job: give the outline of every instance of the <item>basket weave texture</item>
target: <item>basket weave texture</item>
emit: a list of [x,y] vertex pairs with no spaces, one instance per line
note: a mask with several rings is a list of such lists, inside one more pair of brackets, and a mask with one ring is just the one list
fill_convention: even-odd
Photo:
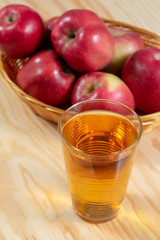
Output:
[[[2,54],[0,56],[0,73],[1,77],[7,86],[13,90],[21,99],[29,105],[29,106],[34,112],[42,117],[47,120],[57,123],[60,117],[64,110],[61,109],[56,107],[51,106],[41,102],[38,100],[32,97],[26,93],[16,85],[16,77],[19,70],[28,59],[29,58],[21,59],[11,59],[6,56]],[[156,34],[140,28],[121,22],[111,20],[103,19],[103,20],[107,26],[120,28],[121,29],[126,29],[131,30],[139,34],[142,39],[143,40],[146,47],[155,47],[160,49],[160,37]],[[148,114],[140,116],[143,126],[143,131],[146,132],[158,126],[160,126],[160,112],[157,112],[152,114]]]

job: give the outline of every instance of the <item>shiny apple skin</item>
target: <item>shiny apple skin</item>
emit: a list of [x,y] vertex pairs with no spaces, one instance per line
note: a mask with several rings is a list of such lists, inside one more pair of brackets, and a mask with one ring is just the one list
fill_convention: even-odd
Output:
[[136,107],[137,109],[146,113],[154,113],[160,111],[160,49],[154,48],[147,48],[138,51],[129,58],[125,65],[123,69],[122,76],[123,81],[128,85],[134,95]]
[[81,76],[76,82],[71,95],[71,100],[72,104],[74,104],[81,101],[93,99],[108,99],[116,101],[124,104],[133,109],[135,108],[135,104],[133,95],[129,88],[127,86],[121,79],[116,76],[112,74],[101,72],[95,71],[97,72],[93,72],[87,73]]
[[0,51],[6,55],[11,58],[21,58],[29,56],[35,52],[39,47],[42,44],[43,38],[45,31],[45,26],[43,21],[40,15],[35,11],[28,7],[24,5],[18,4],[11,4],[6,6],[0,10]]
[[17,77],[17,84],[26,92],[30,95],[39,100],[47,104],[55,106],[60,106],[66,103],[70,97],[70,95],[75,78],[75,74],[72,71],[66,64],[57,54],[54,50],[50,49],[43,50],[38,52],[31,57],[19,71]]
[[81,72],[85,72],[98,70],[104,67],[112,60],[114,53],[114,40],[112,36],[107,29],[104,23],[96,14],[89,10],[69,10],[60,16],[53,29],[51,35],[51,39],[53,46],[57,52],[57,53],[61,55],[71,67],[77,71]]
[[145,48],[144,42],[143,41],[139,35],[137,33],[130,30],[116,28],[114,27],[108,27],[108,29],[114,38],[115,42],[115,53],[113,58],[110,64],[108,64],[104,70],[104,71],[115,74],[116,75],[120,77],[121,77],[123,67],[128,58],[137,51],[141,49]]

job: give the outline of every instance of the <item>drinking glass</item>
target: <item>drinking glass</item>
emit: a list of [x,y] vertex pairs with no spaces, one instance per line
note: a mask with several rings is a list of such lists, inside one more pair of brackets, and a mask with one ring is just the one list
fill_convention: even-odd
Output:
[[116,216],[122,205],[134,162],[136,149],[142,133],[142,124],[140,119],[136,112],[124,105],[120,103],[109,100],[89,100],[78,103],[65,110],[60,119],[58,126],[63,148],[66,170],[73,207],[74,211],[82,218],[87,221],[97,223],[109,220]]

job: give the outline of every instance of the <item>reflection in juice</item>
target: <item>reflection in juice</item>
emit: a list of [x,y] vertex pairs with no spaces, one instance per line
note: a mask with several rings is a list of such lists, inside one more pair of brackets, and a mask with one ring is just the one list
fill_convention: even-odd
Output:
[[64,125],[62,133],[65,140],[70,144],[81,151],[72,148],[68,148],[65,143],[63,147],[67,173],[71,195],[72,197],[73,207],[79,215],[89,221],[93,221],[94,222],[108,220],[114,217],[121,207],[125,194],[134,159],[135,148],[119,153],[118,152],[126,149],[132,145],[136,140],[138,135],[137,131],[128,119],[118,114],[111,114],[105,111],[99,111],[95,110],[78,114],[72,118]]

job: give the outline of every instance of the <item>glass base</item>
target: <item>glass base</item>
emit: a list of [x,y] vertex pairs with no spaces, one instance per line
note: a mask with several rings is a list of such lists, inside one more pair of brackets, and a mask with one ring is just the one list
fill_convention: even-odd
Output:
[[119,214],[120,210],[119,208],[119,210],[115,212],[116,211],[112,211],[112,209],[105,215],[103,211],[103,213],[97,209],[96,211],[89,214],[88,215],[85,211],[85,214],[81,212],[79,212],[74,206],[73,208],[74,212],[82,219],[90,223],[101,223],[109,221],[114,218]]

